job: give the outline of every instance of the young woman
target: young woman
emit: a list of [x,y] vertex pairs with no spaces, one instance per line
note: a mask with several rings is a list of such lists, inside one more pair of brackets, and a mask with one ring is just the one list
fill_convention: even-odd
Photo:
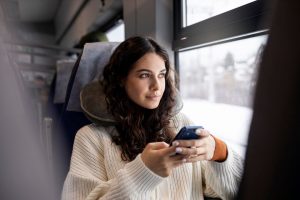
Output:
[[[97,118],[97,123],[86,126],[79,130],[76,136],[72,156],[70,170],[65,181],[62,198],[70,200],[79,199],[162,199],[179,200],[202,199],[206,196],[217,197],[224,199],[232,199],[236,194],[242,171],[242,160],[239,155],[204,129],[198,130],[199,139],[191,140],[181,140],[175,141],[170,145],[171,140],[182,127],[192,123],[180,112],[180,106],[173,80],[168,56],[165,50],[150,38],[138,37],[133,37],[124,41],[116,48],[104,70],[102,79],[96,84],[100,87],[93,96],[102,95],[106,98],[98,98],[97,104],[104,104],[108,114]],[[93,115],[87,109],[83,108],[88,114]]]

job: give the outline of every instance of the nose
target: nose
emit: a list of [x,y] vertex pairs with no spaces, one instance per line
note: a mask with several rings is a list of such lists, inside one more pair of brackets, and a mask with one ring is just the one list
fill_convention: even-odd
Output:
[[151,82],[150,88],[151,90],[156,91],[160,89],[160,82],[158,78],[159,77],[152,77]]

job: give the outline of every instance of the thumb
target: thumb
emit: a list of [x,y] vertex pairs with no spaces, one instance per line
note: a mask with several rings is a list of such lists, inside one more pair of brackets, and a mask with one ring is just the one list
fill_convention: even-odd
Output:
[[160,151],[163,156],[167,156],[174,155],[176,152],[176,146],[171,146],[167,145],[169,146],[165,148],[160,150]]
[[158,150],[163,149],[167,147],[170,147],[168,146],[170,145],[165,142],[153,142],[155,143],[151,143],[151,149],[154,150]]
[[196,132],[196,134],[200,136],[200,139],[202,137],[206,137],[210,135],[209,131],[206,130],[201,128],[202,129],[197,129]]
[[177,146],[171,146],[168,144],[164,142],[154,142],[156,143],[151,143],[151,149],[154,150],[160,151],[161,155],[163,156],[167,156],[174,155],[176,147]]

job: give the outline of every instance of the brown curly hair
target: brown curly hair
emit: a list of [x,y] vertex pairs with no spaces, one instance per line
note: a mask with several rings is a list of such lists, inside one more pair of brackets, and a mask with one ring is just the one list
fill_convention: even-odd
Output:
[[[131,37],[123,42],[116,48],[111,57],[108,64],[105,66],[101,83],[104,87],[104,92],[106,96],[106,102],[108,107],[108,111],[113,115],[117,123],[116,127],[119,134],[112,137],[113,142],[121,147],[121,156],[124,161],[132,161],[137,155],[143,151],[147,143],[161,141],[170,142],[171,138],[169,132],[169,125],[172,114],[172,110],[176,103],[174,79],[172,79],[170,72],[171,71],[169,59],[167,52],[151,38],[140,37]],[[148,53],[155,53],[161,57],[164,60],[166,69],[165,84],[166,84],[164,93],[158,107],[154,109],[146,109],[134,103],[127,95],[122,83],[126,78],[136,61]]]

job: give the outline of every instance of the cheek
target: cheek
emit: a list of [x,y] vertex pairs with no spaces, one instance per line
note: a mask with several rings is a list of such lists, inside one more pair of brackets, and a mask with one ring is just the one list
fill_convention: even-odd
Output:
[[143,91],[144,90],[140,87],[138,86],[140,85],[134,85],[133,87],[132,85],[131,91],[131,95],[137,97],[141,95],[142,95]]
[[126,88],[126,92],[129,97],[133,100],[143,94],[144,88],[141,83],[136,83],[132,84],[127,84],[125,90]]

